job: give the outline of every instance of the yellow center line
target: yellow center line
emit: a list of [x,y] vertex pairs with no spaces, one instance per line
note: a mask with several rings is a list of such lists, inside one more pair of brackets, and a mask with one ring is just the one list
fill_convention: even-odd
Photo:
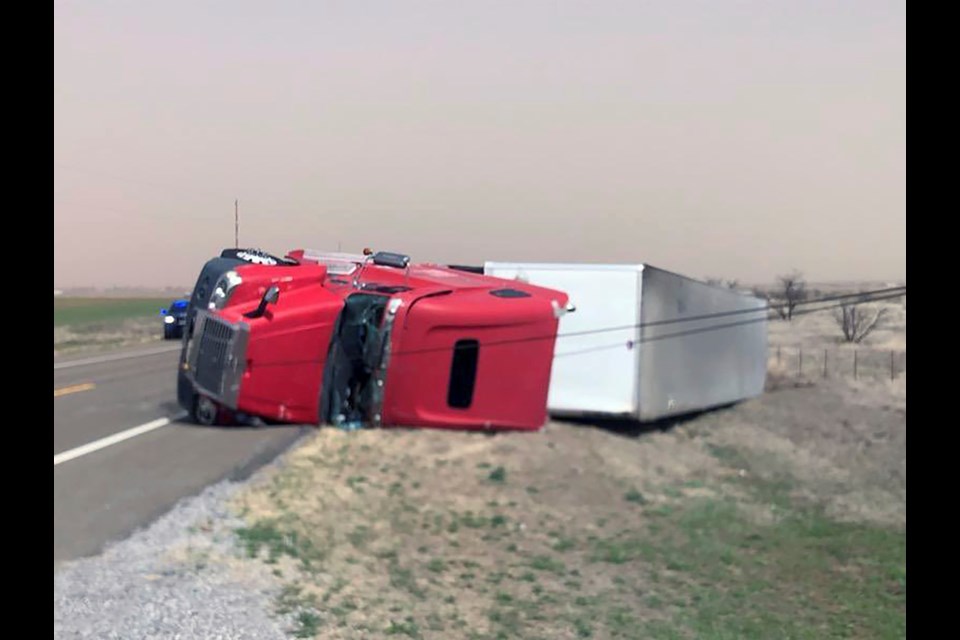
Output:
[[54,390],[54,397],[57,397],[70,394],[94,389],[96,385],[93,383],[83,383]]

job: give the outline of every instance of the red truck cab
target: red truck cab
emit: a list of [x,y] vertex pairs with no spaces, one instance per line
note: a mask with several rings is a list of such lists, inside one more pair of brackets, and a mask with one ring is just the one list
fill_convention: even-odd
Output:
[[208,423],[234,412],[287,422],[379,426],[436,427],[468,429],[539,429],[546,421],[548,388],[559,317],[567,310],[568,298],[563,292],[433,264],[411,264],[407,256],[382,252],[370,256],[297,250],[282,258],[240,262],[221,275],[210,289],[208,303],[195,309],[185,341],[180,373],[188,392],[178,394],[197,421]]

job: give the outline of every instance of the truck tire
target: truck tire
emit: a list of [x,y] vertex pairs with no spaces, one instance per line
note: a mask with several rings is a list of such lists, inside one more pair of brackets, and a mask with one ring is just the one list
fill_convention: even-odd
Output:
[[191,419],[198,424],[205,426],[213,426],[220,423],[219,416],[220,412],[219,407],[216,402],[205,396],[197,394],[195,398],[191,412]]

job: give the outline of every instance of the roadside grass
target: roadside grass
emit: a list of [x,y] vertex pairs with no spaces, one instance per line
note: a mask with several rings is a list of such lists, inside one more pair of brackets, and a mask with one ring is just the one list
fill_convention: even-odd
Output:
[[906,573],[905,568],[905,534],[868,525],[838,523],[824,516],[818,507],[788,507],[778,522],[760,530],[741,513],[737,504],[731,501],[703,499],[684,505],[657,536],[633,537],[600,541],[595,558],[604,562],[623,563],[638,559],[662,569],[670,577],[663,592],[676,603],[670,621],[645,624],[643,637],[656,638],[692,637],[703,638],[820,638],[829,637],[900,638],[905,636]]
[[54,298],[54,354],[100,351],[125,346],[142,345],[162,341],[163,326],[158,310],[170,304],[171,299],[149,298]]
[[[291,634],[300,637],[528,639],[546,638],[708,638],[901,638],[905,636],[906,579],[904,530],[835,520],[818,504],[798,497],[798,480],[784,474],[768,477],[752,472],[756,454],[744,449],[697,443],[719,468],[714,477],[686,478],[657,485],[627,481],[606,500],[576,504],[577,512],[544,479],[538,492],[520,465],[486,463],[490,454],[481,450],[441,459],[410,451],[402,433],[321,431],[266,481],[248,490],[241,503],[248,524],[235,533],[245,556],[277,566],[287,585],[277,599],[277,612],[289,616]],[[578,477],[581,484],[608,482],[601,466]],[[480,439],[462,435],[465,451],[473,451]]]
[[172,301],[167,299],[153,298],[67,298],[54,298],[54,326],[70,326],[77,328],[87,325],[117,324],[125,320],[139,318],[156,317],[159,326],[159,310],[166,307]]

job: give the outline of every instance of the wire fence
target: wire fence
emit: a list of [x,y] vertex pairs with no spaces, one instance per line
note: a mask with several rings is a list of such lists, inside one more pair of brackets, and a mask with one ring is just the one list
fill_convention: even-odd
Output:
[[774,366],[783,375],[799,378],[813,379],[818,378],[848,378],[858,380],[894,380],[906,373],[906,351],[865,347],[825,348],[815,348],[792,345],[771,345],[768,354],[769,365]]

